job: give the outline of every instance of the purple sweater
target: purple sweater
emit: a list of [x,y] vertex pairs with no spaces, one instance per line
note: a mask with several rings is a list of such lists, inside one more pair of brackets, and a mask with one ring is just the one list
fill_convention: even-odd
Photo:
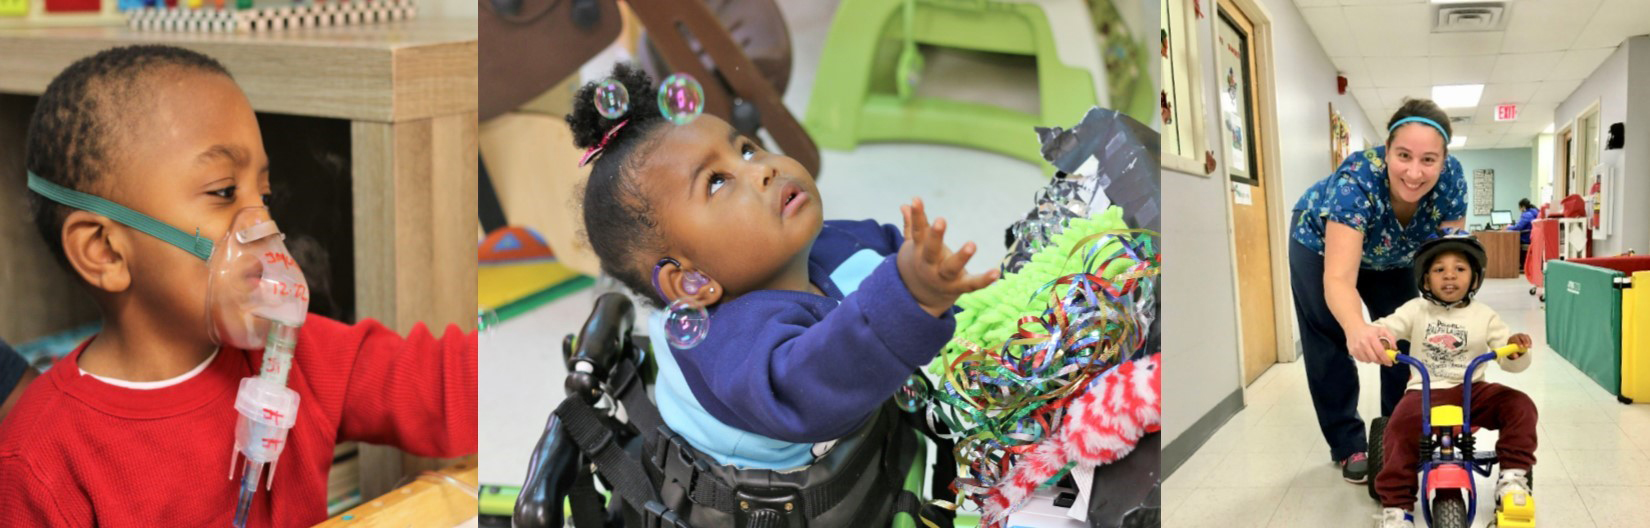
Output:
[[902,281],[894,257],[903,239],[896,227],[869,221],[826,221],[809,255],[809,276],[825,296],[793,291],[759,290],[710,307],[710,332],[697,347],[673,352],[695,398],[709,413],[727,425],[782,441],[809,443],[837,439],[854,431],[917,369],[931,361],[953,334],[956,319],[949,312],[937,318],[922,310]]

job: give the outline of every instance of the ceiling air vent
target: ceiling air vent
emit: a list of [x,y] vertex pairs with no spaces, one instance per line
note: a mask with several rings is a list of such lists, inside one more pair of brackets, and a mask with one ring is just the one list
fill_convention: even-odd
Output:
[[1500,31],[1505,29],[1510,7],[1507,2],[1458,2],[1460,3],[1433,4],[1434,33]]
[[1450,122],[1452,127],[1464,125],[1471,125],[1474,121],[1474,116],[1468,115],[1464,116],[1450,116]]

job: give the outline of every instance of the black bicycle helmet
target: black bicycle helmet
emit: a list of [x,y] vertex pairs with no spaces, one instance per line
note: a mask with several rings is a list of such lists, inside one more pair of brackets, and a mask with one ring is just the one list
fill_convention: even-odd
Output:
[[1416,287],[1427,300],[1440,305],[1451,305],[1434,296],[1426,286],[1426,276],[1433,260],[1440,255],[1447,252],[1459,252],[1465,256],[1473,275],[1472,281],[1466,295],[1454,305],[1466,306],[1483,283],[1486,258],[1486,253],[1482,245],[1472,236],[1464,231],[1457,231],[1437,236],[1423,243],[1416,253],[1413,269]]

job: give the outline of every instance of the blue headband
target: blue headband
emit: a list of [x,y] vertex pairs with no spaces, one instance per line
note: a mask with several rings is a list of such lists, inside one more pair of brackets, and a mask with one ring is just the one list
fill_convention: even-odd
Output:
[[1446,146],[1450,140],[1449,135],[1440,124],[1428,118],[1417,116],[1411,116],[1399,120],[1389,127],[1389,133],[1393,132],[1397,128],[1402,125],[1413,122],[1426,124],[1437,130],[1443,136]]

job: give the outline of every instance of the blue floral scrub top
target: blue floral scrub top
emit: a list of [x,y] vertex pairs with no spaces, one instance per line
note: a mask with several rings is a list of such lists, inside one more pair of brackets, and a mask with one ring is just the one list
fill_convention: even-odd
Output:
[[1423,197],[1409,226],[1401,225],[1391,207],[1388,177],[1384,161],[1384,145],[1347,157],[1333,175],[1316,183],[1306,191],[1294,208],[1298,218],[1292,229],[1292,238],[1321,255],[1323,251],[1326,222],[1332,220],[1356,229],[1364,235],[1361,269],[1384,270],[1409,267],[1420,244],[1439,231],[1442,222],[1465,217],[1467,184],[1461,166],[1453,156],[1447,156],[1446,164],[1435,187]]

